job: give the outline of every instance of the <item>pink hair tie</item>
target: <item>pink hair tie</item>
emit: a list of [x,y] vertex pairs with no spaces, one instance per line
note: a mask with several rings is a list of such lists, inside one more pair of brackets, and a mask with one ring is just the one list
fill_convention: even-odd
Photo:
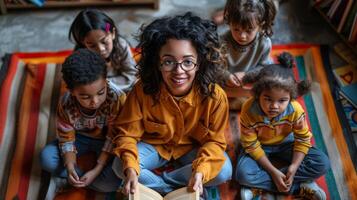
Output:
[[108,32],[110,31],[110,24],[108,23],[106,23],[105,31]]

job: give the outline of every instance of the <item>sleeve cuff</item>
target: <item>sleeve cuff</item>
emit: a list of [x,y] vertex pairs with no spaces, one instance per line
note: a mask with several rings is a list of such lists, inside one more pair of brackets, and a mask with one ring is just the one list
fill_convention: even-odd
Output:
[[304,153],[306,155],[308,152],[310,148],[311,147],[303,146],[296,146],[295,148],[294,146],[294,151],[298,151]]
[[198,166],[197,167],[194,171],[194,173],[200,172],[201,174],[202,172],[203,177],[202,180],[203,184],[207,183],[209,181],[209,177],[207,176],[208,170],[207,172],[207,167],[206,167],[202,165]]
[[62,144],[59,145],[61,153],[61,155],[63,155],[68,152],[74,152],[76,155],[77,151],[76,148],[74,144],[74,141],[69,141],[71,142],[66,142]]
[[128,168],[132,168],[136,171],[139,176],[140,172],[140,169],[139,164],[132,156],[128,155],[123,155],[121,158],[123,162],[123,172]]
[[265,153],[263,149],[259,148],[258,149],[254,150],[256,151],[250,152],[249,153],[254,160],[259,160],[263,155],[264,157]]

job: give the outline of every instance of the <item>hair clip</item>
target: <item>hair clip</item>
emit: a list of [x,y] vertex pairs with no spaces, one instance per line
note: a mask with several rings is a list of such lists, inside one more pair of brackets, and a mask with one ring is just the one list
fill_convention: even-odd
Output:
[[108,23],[106,23],[105,30],[107,32],[111,31],[110,30],[110,24]]

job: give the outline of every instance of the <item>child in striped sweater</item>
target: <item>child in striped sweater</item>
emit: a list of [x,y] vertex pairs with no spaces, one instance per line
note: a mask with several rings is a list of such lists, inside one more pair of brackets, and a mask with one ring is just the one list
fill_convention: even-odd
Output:
[[[241,112],[241,138],[240,140],[244,150],[239,156],[235,176],[238,182],[242,185],[241,194],[242,199],[251,199],[263,190],[273,192],[296,194],[304,197],[309,196],[309,199],[326,199],[325,192],[313,181],[317,178],[325,174],[330,166],[328,158],[323,152],[311,145],[310,141],[312,134],[309,129],[306,119],[305,111],[296,99],[298,97],[308,92],[310,88],[310,83],[304,80],[299,82],[295,80],[292,69],[293,65],[293,57],[287,53],[283,53],[278,58],[279,64],[274,64],[268,65],[255,73],[251,73],[243,78],[243,82],[248,83],[253,83],[253,96],[244,103]],[[289,165],[281,168],[275,167],[271,162],[271,157],[279,157]]]

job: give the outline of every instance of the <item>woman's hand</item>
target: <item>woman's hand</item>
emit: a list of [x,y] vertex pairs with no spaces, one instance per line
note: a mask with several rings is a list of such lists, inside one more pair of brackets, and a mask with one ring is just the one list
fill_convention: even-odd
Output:
[[138,176],[135,170],[136,169],[131,168],[127,168],[124,173],[126,176],[125,182],[123,190],[123,192],[125,195],[129,195],[129,193],[133,194],[137,191],[136,190],[138,183]]
[[203,184],[202,182],[203,178],[203,174],[199,172],[196,173],[192,175],[194,176],[191,176],[190,181],[189,179],[188,189],[191,191],[199,191],[200,195],[203,193]]

